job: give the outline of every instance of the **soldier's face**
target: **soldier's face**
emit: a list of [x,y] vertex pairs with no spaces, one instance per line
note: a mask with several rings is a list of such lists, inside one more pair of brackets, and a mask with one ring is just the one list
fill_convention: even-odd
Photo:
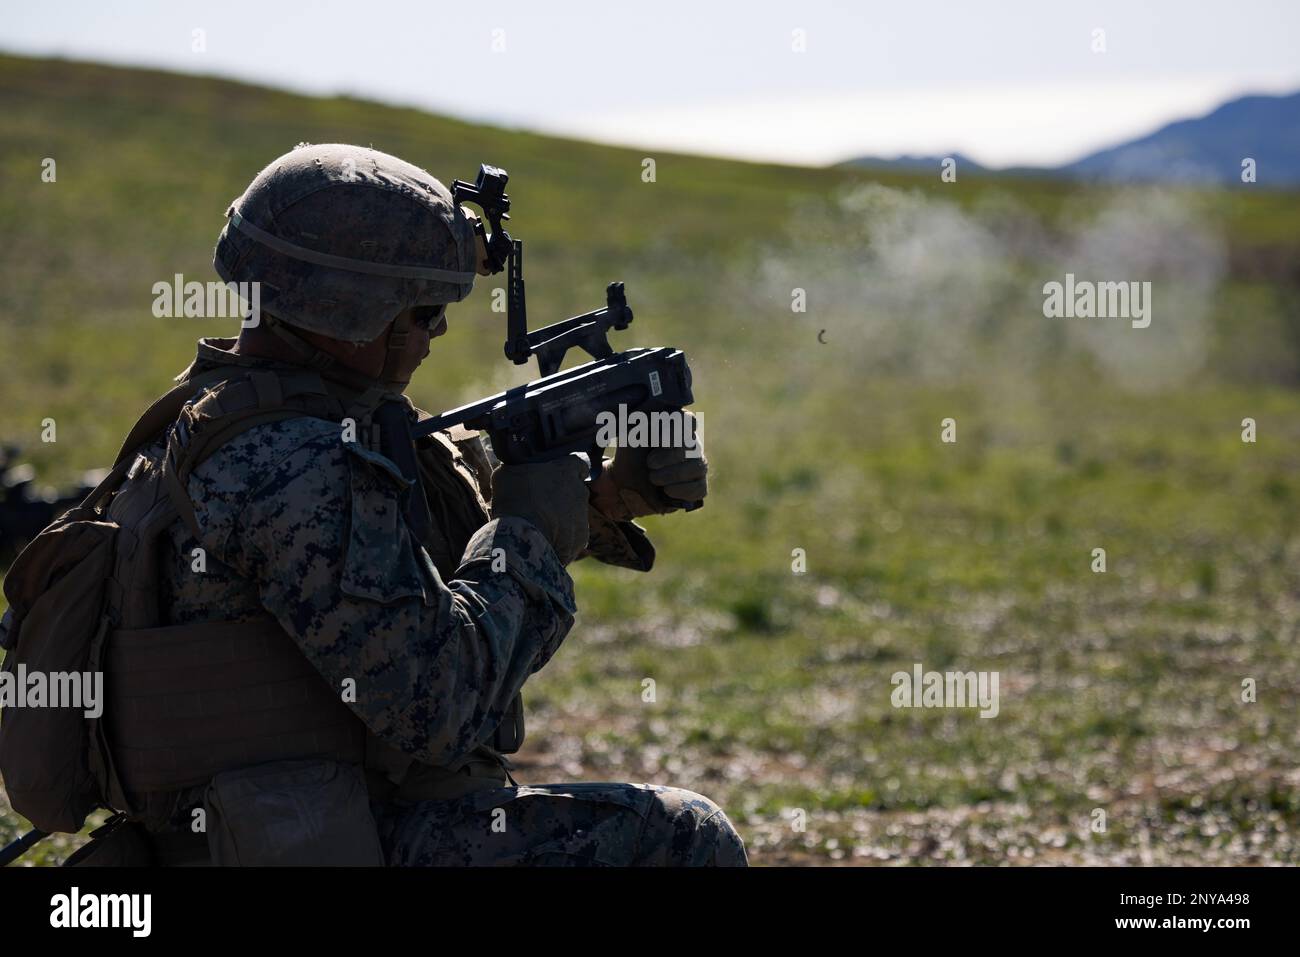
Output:
[[400,381],[408,381],[428,354],[431,340],[447,332],[446,305],[440,305],[435,307],[412,307],[403,314],[410,318],[409,333],[405,349],[395,374]]
[[[407,318],[408,336],[403,350],[390,373],[394,382],[407,383],[428,353],[431,340],[447,332],[446,305],[432,307],[411,307],[396,318]],[[323,351],[335,357],[345,367],[372,378],[378,378],[383,374],[388,357],[389,332],[367,343],[347,343],[304,330],[302,336]],[[263,354],[251,343],[240,350],[256,354]],[[241,334],[241,344],[250,331],[245,329]]]

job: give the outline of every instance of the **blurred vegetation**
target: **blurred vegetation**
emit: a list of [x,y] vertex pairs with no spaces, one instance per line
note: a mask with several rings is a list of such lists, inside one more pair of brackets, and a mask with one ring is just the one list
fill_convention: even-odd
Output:
[[[1297,754],[1300,449],[1300,195],[1258,190],[1176,196],[1223,251],[1191,356],[1173,379],[1143,390],[1106,367],[1106,353],[1042,317],[1040,248],[1061,248],[1098,209],[1146,209],[1142,195],[1052,182],[789,168],[615,148],[489,128],[346,98],[309,98],[223,81],[65,62],[0,56],[0,440],[21,443],[48,483],[108,462],[137,413],[189,362],[197,336],[232,334],[226,323],[152,317],[152,284],[176,274],[206,280],[224,212],[260,167],[298,142],[363,142],[420,164],[447,183],[488,162],[510,170],[514,234],[527,240],[530,318],[536,325],[600,305],[606,281],[624,279],[637,318],[622,343],[684,347],[691,359],[711,468],[712,494],[701,512],[649,520],[660,561],[648,576],[584,563],[576,568],[582,616],[562,653],[527,688],[530,734],[520,780],[644,780],[698,789],[725,805],[759,863],[1300,862]],[[424,409],[443,409],[528,377],[500,358],[505,325],[482,288],[457,307],[411,393]],[[1001,250],[959,338],[946,321],[970,286],[904,267],[892,278],[913,294],[879,301],[891,253],[871,246],[879,208],[867,195],[972,243],[918,247],[918,263],[976,258],[991,235]],[[890,675],[925,668],[1001,672],[1001,714],[989,721],[970,711],[892,709]],[[808,312],[791,312],[791,287],[807,286]],[[958,442],[938,441],[943,418],[957,419]],[[1240,441],[1242,418],[1258,421],[1258,443]],[[1107,548],[1108,572],[1090,572],[1093,548]],[[39,441],[44,417],[58,421],[58,442]],[[42,158],[57,160],[57,183],[40,181]],[[1258,682],[1258,702],[1241,703],[1242,679]],[[75,839],[29,857],[54,863]],[[0,842],[25,823],[0,814]],[[1106,810],[1107,832],[1089,832],[1094,808]],[[644,156],[656,159],[656,182],[641,181]],[[792,550],[804,549],[807,573],[792,574]],[[1165,347],[1159,313],[1145,341]],[[643,679],[655,680],[655,701],[643,701]]]

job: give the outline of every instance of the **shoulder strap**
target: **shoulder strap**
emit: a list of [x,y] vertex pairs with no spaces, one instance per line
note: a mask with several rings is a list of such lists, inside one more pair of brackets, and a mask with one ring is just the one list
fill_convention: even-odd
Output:
[[175,421],[186,401],[200,388],[229,376],[229,369],[213,369],[183,381],[153,402],[139,418],[128,434],[116,457],[114,465],[107,476],[82,500],[76,509],[92,511],[110,494],[120,486],[132,464],[136,453],[149,442]]
[[174,438],[170,439],[161,474],[164,488],[176,511],[196,538],[201,535],[193,503],[186,489],[188,478],[195,468],[236,436],[259,425],[290,418],[299,418],[305,413],[298,409],[261,410],[255,407],[245,411],[233,413],[222,418],[220,427],[211,433],[205,434],[195,446],[177,451]]
[[128,434],[115,461],[115,467],[125,460],[129,462],[142,447],[175,421],[185,403],[199,388],[232,377],[231,367],[218,367],[187,379],[153,402],[141,416]]
[[262,424],[306,416],[325,418],[342,415],[342,407],[326,388],[318,375],[308,371],[287,374],[265,369],[257,369],[235,376],[224,370],[229,382],[200,403],[193,416],[177,413],[176,426],[168,435],[167,451],[162,464],[163,486],[177,513],[196,537],[200,534],[196,513],[186,488],[189,476],[200,464],[237,436]]

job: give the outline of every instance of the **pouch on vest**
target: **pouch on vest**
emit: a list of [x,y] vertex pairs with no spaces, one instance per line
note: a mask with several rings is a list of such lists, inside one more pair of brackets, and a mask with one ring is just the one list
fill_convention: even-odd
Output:
[[[91,765],[90,738],[95,729],[87,714],[102,708],[103,702],[90,700],[103,689],[101,663],[97,659],[107,623],[104,614],[106,583],[111,573],[118,527],[79,506],[52,523],[25,547],[5,577],[4,590],[10,605],[0,643],[6,651],[3,667],[16,694],[25,696],[34,675],[47,686],[45,702],[17,701],[0,715],[0,769],[11,806],[39,829],[50,832],[79,832],[88,814],[101,804],[101,791]],[[64,694],[80,686],[80,695]],[[51,699],[57,689],[60,700]]]
[[375,821],[372,816],[364,773],[359,766],[324,760],[295,760],[275,762],[216,774],[205,794],[208,842],[214,865],[226,866],[383,866],[385,862]]
[[[4,580],[4,591],[10,606],[0,626],[0,645],[6,652],[2,668],[17,692],[19,676],[41,675],[50,693],[58,682],[61,707],[6,707],[0,718],[0,771],[11,806],[43,831],[76,833],[92,810],[106,803],[107,782],[113,775],[109,752],[103,745],[104,726],[97,712],[104,703],[88,700],[104,683],[93,679],[101,670],[116,559],[121,528],[99,508],[122,484],[135,458],[135,450],[174,418],[180,405],[201,380],[181,384],[155,402],[134,426],[109,474],[80,504],[64,513],[29,542],[14,562]],[[81,700],[68,703],[61,698],[79,683]]]

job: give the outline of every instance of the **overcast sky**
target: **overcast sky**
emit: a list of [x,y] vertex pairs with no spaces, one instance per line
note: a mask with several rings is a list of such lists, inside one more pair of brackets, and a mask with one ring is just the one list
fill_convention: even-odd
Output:
[[[597,140],[816,165],[857,155],[942,154],[956,150],[989,165],[1055,164],[1151,130],[1169,120],[1200,114],[1236,94],[1300,90],[1300,0],[1065,2],[1058,0],[853,2],[745,0],[726,4],[669,0],[582,2],[384,2],[380,0],[169,2],[14,0],[0,18],[0,49],[216,74],[313,93],[345,93],[486,121]],[[195,51],[194,30],[203,30],[204,51]],[[1098,30],[1104,31],[1104,52],[1093,52]]]

